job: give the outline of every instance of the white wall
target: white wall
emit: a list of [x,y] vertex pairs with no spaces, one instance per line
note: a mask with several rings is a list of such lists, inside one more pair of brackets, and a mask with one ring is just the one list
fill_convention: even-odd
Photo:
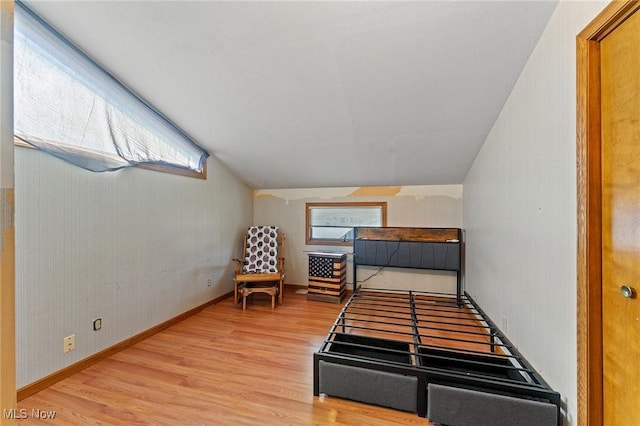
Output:
[[[216,158],[208,160],[208,180],[202,180],[139,169],[127,169],[112,173],[91,173],[33,149],[17,148],[15,153],[16,191],[16,260],[17,386],[22,387],[56,371],[232,290],[231,258],[238,255],[241,233],[253,220],[253,192],[236,178]],[[63,338],[73,333],[76,337],[76,350],[63,355]],[[103,320],[102,331],[92,331],[92,321],[100,316]]]
[[[256,192],[254,206],[254,222],[259,225],[278,225],[284,230],[286,238],[286,266],[287,274],[286,283],[306,286],[308,282],[308,251],[331,250],[352,253],[352,246],[305,245],[305,202],[350,202],[387,201],[387,226],[424,227],[462,227],[462,185],[444,185],[440,186],[369,187],[262,190]],[[410,271],[393,268],[385,268],[363,284],[363,286],[405,289],[416,289],[455,293],[455,273],[435,271]],[[358,267],[358,280],[362,281],[375,274],[379,267]],[[347,279],[350,289],[353,281],[352,266],[352,256],[348,256]]]
[[605,7],[606,2],[560,2],[546,29],[464,182],[464,226],[466,230],[466,288],[498,325],[506,323],[506,334],[555,390],[561,392],[567,414],[567,424],[575,424],[577,411],[576,344],[576,112],[575,36]]

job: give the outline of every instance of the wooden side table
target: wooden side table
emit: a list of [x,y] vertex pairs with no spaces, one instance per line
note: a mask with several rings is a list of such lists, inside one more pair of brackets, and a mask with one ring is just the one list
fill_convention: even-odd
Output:
[[342,300],[346,293],[346,277],[347,257],[346,253],[332,252],[308,252],[309,260],[308,291],[307,296],[308,300],[313,300],[336,303],[341,303]]

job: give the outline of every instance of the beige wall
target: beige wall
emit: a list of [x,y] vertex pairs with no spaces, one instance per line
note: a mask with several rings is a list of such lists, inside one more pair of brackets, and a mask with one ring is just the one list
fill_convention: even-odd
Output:
[[[286,254],[287,284],[307,285],[308,263],[307,252],[319,250],[332,250],[352,253],[352,246],[329,246],[305,245],[305,202],[337,202],[386,201],[388,206],[387,219],[387,226],[446,227],[462,227],[462,185],[438,186],[368,187],[262,190],[254,192],[254,223],[258,225],[278,225],[284,230],[286,237]],[[389,268],[385,268],[366,282],[366,286],[455,292],[455,274],[450,272],[426,271],[411,271]],[[358,280],[361,281],[376,273],[379,268],[358,267]],[[352,257],[348,256],[348,282],[352,284]]]
[[576,348],[576,120],[575,36],[605,7],[606,2],[560,2],[464,182],[464,222],[466,230],[466,288],[495,322],[502,327],[512,341],[555,390],[562,394],[567,424],[575,424],[577,407]]
[[[232,290],[232,258],[243,231],[253,220],[253,191],[235,177],[215,158],[208,159],[208,180],[203,180],[139,169],[128,169],[110,173],[92,173],[33,149],[16,148],[16,316],[18,387],[22,387]],[[76,337],[76,350],[63,354],[63,338],[73,333]],[[92,331],[92,320],[102,317],[102,330]]]

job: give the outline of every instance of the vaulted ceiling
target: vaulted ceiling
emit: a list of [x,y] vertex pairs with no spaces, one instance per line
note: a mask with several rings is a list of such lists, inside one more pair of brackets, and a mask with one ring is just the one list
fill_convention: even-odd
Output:
[[30,1],[23,2],[138,94],[162,112],[254,189],[356,186],[452,184],[461,183],[511,91],[556,6],[556,1],[361,1],[353,2],[331,1]]

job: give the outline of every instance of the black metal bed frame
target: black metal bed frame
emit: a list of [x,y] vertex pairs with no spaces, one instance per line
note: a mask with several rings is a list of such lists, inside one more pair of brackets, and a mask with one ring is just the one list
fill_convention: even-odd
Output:
[[314,353],[314,395],[320,395],[319,362],[362,368],[418,378],[416,414],[425,418],[427,411],[427,384],[436,384],[549,403],[556,406],[559,426],[561,422],[560,409],[561,405],[560,394],[551,388],[468,294],[460,295],[414,291],[379,289],[364,289],[360,287],[352,295],[339,314],[318,352]]

